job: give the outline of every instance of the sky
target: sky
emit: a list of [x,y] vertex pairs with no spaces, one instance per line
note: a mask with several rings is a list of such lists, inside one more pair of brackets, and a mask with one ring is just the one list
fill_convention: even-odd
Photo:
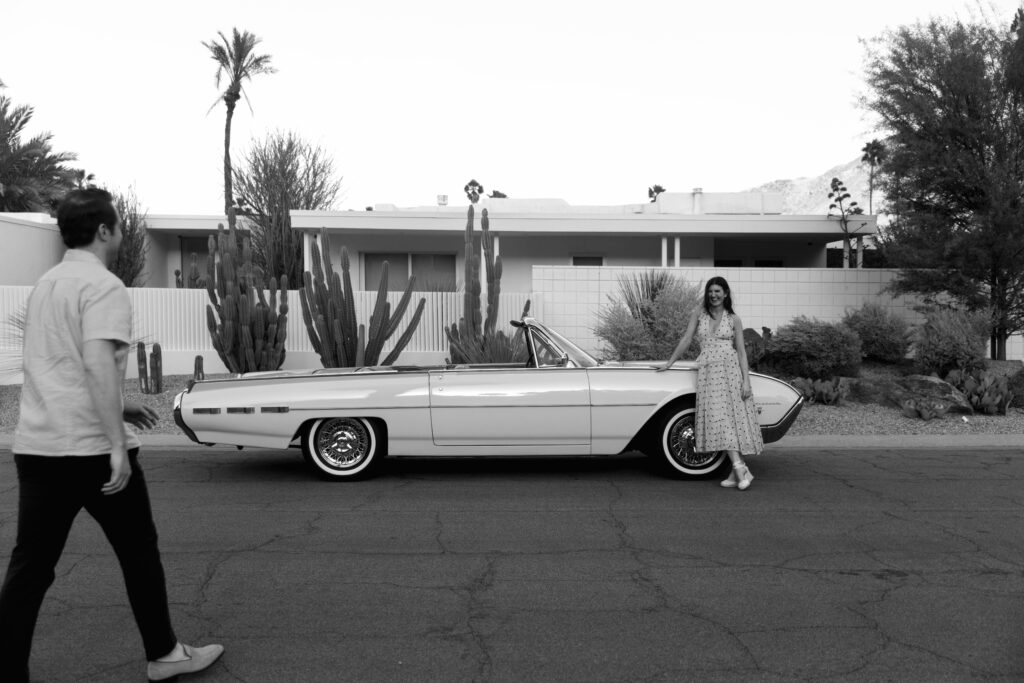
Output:
[[981,11],[1008,23],[1021,0],[862,0],[848,4],[815,0],[519,0],[504,3],[406,0],[345,2],[181,0],[174,2],[52,0],[42,4],[9,0],[0,15],[0,78],[13,102],[35,107],[30,133],[52,132],[54,149],[78,153],[78,165],[111,189],[132,188],[150,214],[223,214],[223,108],[214,79],[216,66],[203,44],[236,27],[256,34],[278,72],[250,81],[233,119],[232,156],[237,162],[253,141],[275,131],[293,131],[331,155],[343,189],[334,208],[362,210],[369,205],[426,206],[445,193],[452,205],[466,204],[463,187],[470,178],[515,198],[561,198],[574,205],[615,205],[647,201],[646,188],[657,183],[671,191],[737,192],[777,179],[815,176],[859,156],[864,143],[878,136],[871,115],[857,104],[864,88],[865,40],[932,16],[971,18]]

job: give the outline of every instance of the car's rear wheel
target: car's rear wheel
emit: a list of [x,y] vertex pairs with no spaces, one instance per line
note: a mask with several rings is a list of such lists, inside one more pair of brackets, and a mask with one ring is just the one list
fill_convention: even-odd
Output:
[[661,421],[658,433],[657,447],[652,454],[661,466],[662,470],[672,476],[681,477],[700,477],[708,475],[719,469],[728,458],[727,453],[723,451],[700,453],[694,450],[695,436],[695,408],[691,405],[681,405],[668,411]]
[[383,447],[381,432],[372,421],[364,418],[341,417],[319,419],[310,424],[303,437],[302,446],[307,460],[321,477],[334,480],[349,480],[361,478],[369,475],[380,458]]

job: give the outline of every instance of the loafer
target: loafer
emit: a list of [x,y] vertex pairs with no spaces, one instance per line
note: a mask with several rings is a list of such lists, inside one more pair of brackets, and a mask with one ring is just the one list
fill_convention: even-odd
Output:
[[150,661],[147,665],[147,676],[149,681],[160,681],[171,680],[182,674],[194,673],[206,669],[218,659],[224,651],[223,645],[213,644],[201,647],[194,647],[182,644],[185,654],[185,658],[177,661]]

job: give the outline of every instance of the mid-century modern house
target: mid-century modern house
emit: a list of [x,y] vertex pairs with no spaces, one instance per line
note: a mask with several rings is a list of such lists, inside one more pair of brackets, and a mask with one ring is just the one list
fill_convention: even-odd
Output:
[[[503,262],[502,290],[509,292],[530,292],[533,266],[673,266],[678,267],[825,268],[827,244],[843,236],[837,219],[823,216],[782,215],[782,195],[767,193],[705,193],[697,189],[688,193],[661,193],[655,202],[614,206],[573,206],[560,199],[498,199],[482,197],[475,208],[478,235],[482,210],[487,208],[496,249]],[[441,200],[436,206],[405,208],[380,203],[370,211],[292,211],[293,230],[303,231],[308,264],[311,243],[322,227],[329,232],[334,263],[340,263],[340,247],[348,249],[356,288],[376,290],[383,261],[389,261],[389,289],[402,290],[414,274],[421,285],[438,288],[461,283],[464,266],[464,234],[468,206],[448,206]],[[223,216],[151,215],[147,219],[149,243],[146,287],[175,287],[175,271],[188,272],[191,253],[195,253],[204,274],[208,237],[226,222]],[[0,214],[0,229],[6,242],[0,270],[0,285],[29,285],[59,259],[63,250],[54,220],[43,214]],[[860,216],[856,222],[858,236],[876,233],[875,216]]]

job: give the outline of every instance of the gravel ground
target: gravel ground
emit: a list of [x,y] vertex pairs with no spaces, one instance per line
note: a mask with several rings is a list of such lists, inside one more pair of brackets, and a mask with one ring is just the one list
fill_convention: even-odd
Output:
[[[846,402],[838,406],[811,404],[805,406],[796,422],[787,433],[796,436],[823,435],[919,435],[1024,434],[1024,410],[1012,407],[1006,416],[971,415],[965,416],[948,414],[928,422],[903,416],[898,409],[872,405]],[[171,418],[173,396],[183,388],[191,377],[187,375],[165,377],[165,391],[160,395],[141,394],[137,380],[125,380],[125,399],[140,401],[155,408],[161,417],[160,423],[149,433],[162,434],[176,434],[181,433]],[[0,386],[0,434],[13,434],[17,419],[21,385]]]

